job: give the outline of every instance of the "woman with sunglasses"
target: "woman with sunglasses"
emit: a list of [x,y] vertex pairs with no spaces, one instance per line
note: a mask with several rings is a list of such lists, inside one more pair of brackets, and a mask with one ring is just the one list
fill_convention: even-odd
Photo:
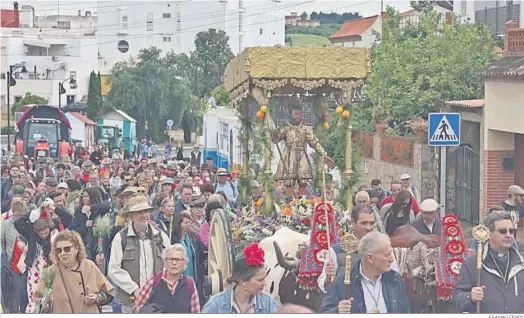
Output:
[[[101,307],[111,302],[113,298],[113,287],[94,263],[86,259],[86,250],[78,233],[67,230],[57,235],[52,244],[53,249],[52,254],[54,264],[48,269],[55,272],[55,278],[51,287],[52,295],[48,299],[47,303],[40,309],[52,313],[68,314],[77,313],[101,313]],[[44,294],[45,285],[42,279],[36,287],[34,295],[34,304],[38,305]]]
[[414,213],[411,209],[411,201],[413,198],[410,192],[406,190],[403,190],[398,193],[394,202],[392,203],[385,204],[380,211],[380,214],[387,234],[391,237],[394,233],[398,227],[411,224],[415,219]]

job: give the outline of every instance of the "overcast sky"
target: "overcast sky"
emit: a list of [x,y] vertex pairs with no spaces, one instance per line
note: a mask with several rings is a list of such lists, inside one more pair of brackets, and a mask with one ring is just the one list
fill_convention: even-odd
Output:
[[[358,12],[363,16],[368,16],[380,13],[381,2],[378,0],[337,0],[282,0],[282,6],[286,7],[284,14],[288,14],[292,11],[296,11],[300,13],[304,11],[308,12],[317,11],[329,12],[333,11],[341,13],[344,12]],[[32,5],[35,9],[36,15],[56,15],[58,12],[58,7],[60,4],[60,14],[72,15],[76,15],[79,10],[89,10],[93,12],[97,11],[96,0],[89,1],[85,0],[56,0],[52,1],[46,0],[18,0],[19,5]],[[409,1],[396,1],[390,0],[384,2],[384,9],[386,5],[394,6],[397,10],[404,11],[409,9]],[[98,0],[99,6],[110,7],[117,6],[119,1]],[[1,0],[1,7],[8,9],[12,8],[13,0]],[[259,2],[262,4],[268,1],[246,0],[247,1]],[[152,2],[162,2],[155,0],[149,0]],[[205,0],[192,0],[195,1],[207,1]]]

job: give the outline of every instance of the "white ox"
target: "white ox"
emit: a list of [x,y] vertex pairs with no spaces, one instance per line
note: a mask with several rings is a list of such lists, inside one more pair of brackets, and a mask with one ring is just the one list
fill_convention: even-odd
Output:
[[296,259],[297,252],[299,249],[299,244],[304,244],[309,245],[309,236],[292,230],[286,227],[283,227],[275,232],[272,236],[264,239],[258,245],[265,251],[265,262],[268,271],[267,282],[265,289],[265,291],[269,293],[278,300],[279,298],[279,284],[286,270],[279,265],[277,259],[273,242],[277,242],[281,249],[284,256],[291,258]]

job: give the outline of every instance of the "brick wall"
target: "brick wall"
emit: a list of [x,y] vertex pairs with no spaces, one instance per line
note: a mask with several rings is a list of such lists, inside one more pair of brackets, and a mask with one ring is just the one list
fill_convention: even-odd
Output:
[[410,167],[414,167],[414,141],[406,138],[398,137],[392,137],[382,137],[380,140],[380,160],[391,163]]
[[353,132],[352,136],[352,140],[355,145],[359,146],[362,152],[362,154],[365,158],[372,159],[374,156],[374,135],[370,133],[358,132]]
[[524,29],[519,27],[519,23],[517,22],[511,21],[505,24],[505,32],[504,55],[506,56],[524,56]]
[[507,196],[507,190],[510,185],[514,184],[515,180],[515,174],[514,170],[509,170],[505,171],[503,167],[503,157],[510,157],[514,155],[514,151],[494,151],[484,150],[484,168],[485,178],[482,187],[482,193],[484,206],[482,208],[482,216],[486,215],[490,207],[503,201]]

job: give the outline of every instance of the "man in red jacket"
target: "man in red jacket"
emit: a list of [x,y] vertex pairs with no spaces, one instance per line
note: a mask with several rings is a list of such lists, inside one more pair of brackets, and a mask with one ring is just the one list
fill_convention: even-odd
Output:
[[[400,181],[393,181],[391,184],[391,192],[392,194],[384,199],[381,203],[381,207],[385,205],[386,204],[394,202],[395,199],[397,194],[402,190],[402,186]],[[411,206],[411,210],[414,212],[415,216],[420,212],[420,208],[415,197],[412,194]]]

